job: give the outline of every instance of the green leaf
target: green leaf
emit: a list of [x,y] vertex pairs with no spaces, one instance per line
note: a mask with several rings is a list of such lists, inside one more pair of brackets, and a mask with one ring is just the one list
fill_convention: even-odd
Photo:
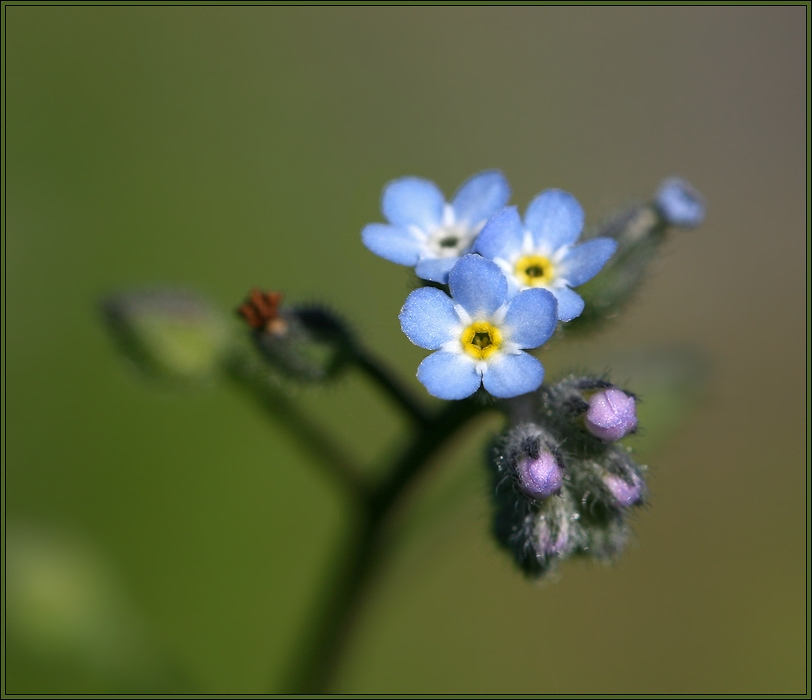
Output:
[[225,315],[199,296],[185,291],[136,291],[113,296],[104,301],[102,307],[107,325],[120,348],[144,374],[162,379],[181,383],[200,380],[214,373],[230,344],[229,324]]

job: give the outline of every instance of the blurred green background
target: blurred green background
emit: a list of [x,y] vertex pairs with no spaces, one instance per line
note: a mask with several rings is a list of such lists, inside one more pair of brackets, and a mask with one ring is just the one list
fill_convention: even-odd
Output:
[[[483,420],[440,455],[403,522],[397,550],[360,619],[336,689],[347,692],[805,693],[806,549],[805,495],[806,7],[553,8],[117,7],[6,6],[6,569],[8,592],[7,692],[112,691],[153,688],[252,693],[278,689],[322,586],[328,586],[347,523],[345,503],[297,444],[224,382],[184,392],[144,383],[116,353],[99,319],[98,299],[115,290],[170,283],[195,289],[230,309],[255,285],[284,291],[288,299],[328,301],[421,392],[413,373],[423,355],[401,334],[396,317],[411,283],[407,271],[373,256],[359,243],[362,225],[380,220],[379,197],[385,181],[408,173],[434,179],[449,195],[469,174],[496,166],[507,174],[522,209],[540,189],[556,186],[575,193],[593,224],[633,198],[650,196],[663,176],[688,177],[708,199],[709,215],[701,230],[674,234],[636,304],[611,329],[573,348],[554,347],[544,360],[550,375],[586,361],[600,371],[623,349],[682,346],[699,353],[709,367],[700,403],[669,441],[642,453],[651,468],[651,506],[636,518],[636,540],[615,566],[567,562],[556,579],[537,586],[524,580],[491,539],[481,450],[499,422]],[[360,376],[333,386],[299,391],[297,398],[346,449],[373,465],[400,446],[406,425]],[[636,390],[634,366],[615,378]]]

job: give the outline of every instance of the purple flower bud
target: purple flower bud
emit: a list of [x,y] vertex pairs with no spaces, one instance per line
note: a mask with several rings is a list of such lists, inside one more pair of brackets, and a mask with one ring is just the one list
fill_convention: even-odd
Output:
[[520,460],[517,466],[517,470],[522,491],[530,497],[541,500],[555,494],[561,489],[562,477],[561,469],[552,453],[544,451],[535,459],[527,457]]
[[608,474],[603,479],[605,484],[620,506],[629,506],[633,505],[639,501],[641,496],[642,483],[636,475],[631,474],[632,483],[630,483],[620,477],[613,474]]
[[595,436],[607,442],[618,440],[632,432],[637,425],[635,398],[618,389],[613,387],[595,393],[589,400],[589,408],[584,419],[587,430]]
[[556,518],[545,514],[538,519],[536,527],[536,540],[535,544],[537,552],[544,557],[562,556],[567,554],[572,548],[570,526],[570,521],[565,517]]
[[679,178],[669,178],[662,183],[655,197],[655,202],[666,222],[671,225],[683,228],[694,228],[699,226],[705,218],[705,203],[700,193],[696,190],[686,181]]

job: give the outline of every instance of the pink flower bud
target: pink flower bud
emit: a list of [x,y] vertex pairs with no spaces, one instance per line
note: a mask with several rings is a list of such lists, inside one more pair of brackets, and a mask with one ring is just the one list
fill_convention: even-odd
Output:
[[518,464],[517,470],[522,490],[530,497],[541,500],[555,494],[561,489],[562,477],[561,469],[552,453],[544,451],[535,459],[524,457]]
[[632,474],[632,484],[618,476],[611,474],[604,476],[603,481],[620,506],[631,506],[640,501],[642,485],[638,477]]
[[595,393],[589,400],[589,408],[584,419],[587,430],[595,436],[607,442],[619,440],[634,430],[637,425],[635,398],[618,389],[613,387]]

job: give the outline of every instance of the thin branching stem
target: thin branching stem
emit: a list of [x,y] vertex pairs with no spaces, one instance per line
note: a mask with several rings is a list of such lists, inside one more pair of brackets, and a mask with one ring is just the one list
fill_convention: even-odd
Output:
[[285,680],[283,691],[291,693],[324,693],[333,685],[339,665],[369,589],[391,550],[388,542],[390,517],[441,446],[467,422],[487,407],[475,399],[448,403],[435,414],[427,411],[381,362],[359,347],[353,351],[353,360],[415,423],[416,430],[412,438],[391,464],[373,472],[386,475],[376,484],[370,484],[356,464],[325,436],[318,426],[309,420],[272,380],[264,363],[250,353],[235,352],[226,363],[226,374],[239,386],[250,393],[274,419],[282,423],[328,474],[342,486],[348,498],[353,520],[345,541],[323,587],[325,593],[317,608],[304,643],[304,651],[297,656],[293,671]]
[[402,384],[398,378],[379,360],[362,347],[358,346],[353,348],[352,359],[357,367],[363,372],[412,419],[417,426],[426,427],[431,421],[433,417],[420,401],[415,398],[410,390]]
[[241,388],[251,394],[272,418],[285,426],[301,447],[312,456],[317,464],[346,491],[353,497],[364,496],[369,492],[369,486],[361,470],[356,463],[325,435],[321,428],[300,411],[293,401],[288,398],[282,390],[273,384],[266,368],[260,361],[248,354],[235,353],[227,360],[225,368],[228,376]]
[[290,693],[316,694],[328,692],[332,686],[342,657],[371,584],[381,569],[391,548],[387,546],[388,520],[440,447],[466,423],[486,407],[482,404],[470,399],[449,404],[419,431],[390,467],[386,476],[367,498],[358,503],[357,519],[349,535],[338,570],[334,572],[327,587],[328,593],[320,606],[318,615],[307,642],[307,650],[299,659],[283,690]]

